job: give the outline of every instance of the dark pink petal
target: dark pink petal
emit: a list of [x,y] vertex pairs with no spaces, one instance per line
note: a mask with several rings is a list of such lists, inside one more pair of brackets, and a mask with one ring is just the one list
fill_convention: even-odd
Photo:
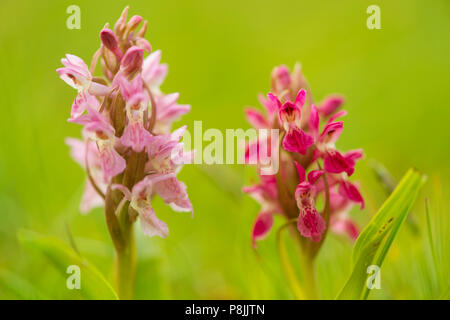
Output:
[[251,196],[263,206],[267,206],[268,205],[272,207],[278,207],[278,191],[275,176],[271,175],[261,175],[261,179],[260,183],[252,186],[243,188],[243,192],[250,194]]
[[301,108],[297,105],[289,101],[286,101],[282,106],[279,111],[279,119],[281,126],[282,124],[286,131],[292,125],[296,125],[294,126],[300,127],[301,121],[300,123],[301,115]]
[[336,111],[344,103],[345,99],[341,96],[336,95],[332,95],[325,98],[320,105],[319,110],[320,114],[326,117],[330,115]]
[[298,184],[296,188],[295,194],[295,198],[297,202],[297,206],[299,207],[303,206],[303,203],[306,199],[309,204],[310,200],[309,198],[312,187],[311,183],[307,182],[308,181],[303,181]]
[[272,104],[273,105],[277,107],[277,110],[281,109],[281,103],[277,97],[273,94],[269,92],[267,96],[269,100]]
[[272,153],[271,145],[271,141],[269,137],[265,138],[261,137],[258,137],[258,140],[247,145],[246,146],[244,157],[244,163],[249,164],[257,164],[266,160],[271,157]]
[[299,183],[301,183],[305,181],[306,179],[306,175],[305,170],[298,162],[294,161],[299,178]]
[[360,159],[363,157],[363,153],[362,149],[358,149],[356,150],[352,150],[345,153],[344,156],[347,161],[354,166],[356,162],[356,160]]
[[338,118],[342,117],[343,116],[347,115],[347,111],[343,110],[340,111],[336,113],[336,114],[329,118],[328,123],[330,123],[337,119]]
[[324,157],[324,167],[326,172],[333,173],[338,173],[345,172],[349,175],[351,175],[354,171],[353,167],[337,150],[329,150],[331,151],[327,151]]
[[300,89],[298,93],[295,100],[295,105],[296,105],[300,108],[302,108],[304,106],[306,99],[306,91],[304,89]]
[[258,110],[250,108],[245,108],[245,113],[247,120],[253,127],[257,129],[270,127],[269,123],[267,121],[262,113]]
[[319,131],[319,120],[320,122],[319,115],[317,109],[315,105],[312,105],[311,108],[309,121],[308,123],[310,132],[311,132],[315,140],[317,140]]
[[261,212],[257,217],[254,223],[253,229],[252,232],[252,243],[254,248],[256,248],[256,241],[258,241],[263,239],[267,236],[271,229],[274,221],[272,212],[269,212],[265,211],[267,212]]
[[336,122],[328,123],[324,128],[319,138],[320,142],[328,144],[329,143],[335,143],[338,139],[343,130],[343,123],[341,120],[340,122]]
[[291,78],[289,70],[286,66],[282,65],[278,67],[275,67],[272,73],[272,78],[273,84],[275,88],[278,92],[288,89],[291,83]]
[[309,183],[313,184],[323,175],[324,171],[322,170],[311,170],[308,175],[308,179]]
[[325,222],[321,215],[317,211],[315,207],[311,206],[305,206],[300,208],[300,211],[297,223],[297,227],[302,236],[306,237],[311,238],[311,240],[315,242],[320,242],[322,234],[325,230]]
[[362,196],[358,189],[355,185],[348,181],[344,180],[342,180],[339,186],[339,194],[347,198],[351,201],[357,203],[361,205],[361,209],[364,209],[365,204]]
[[258,99],[261,104],[265,108],[267,113],[269,116],[270,117],[278,111],[278,105],[272,101],[264,97],[264,95],[260,94],[258,95]]
[[297,128],[294,128],[287,132],[283,140],[282,145],[285,150],[292,152],[296,152],[305,155],[307,150],[310,146],[314,144],[313,138],[302,130]]

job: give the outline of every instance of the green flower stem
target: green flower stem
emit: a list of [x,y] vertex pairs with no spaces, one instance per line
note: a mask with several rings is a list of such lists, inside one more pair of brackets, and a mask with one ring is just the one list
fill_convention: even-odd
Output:
[[134,235],[133,219],[129,214],[129,203],[125,204],[119,213],[116,216],[116,212],[118,201],[114,197],[118,193],[108,188],[106,195],[105,208],[106,220],[108,227],[115,249],[115,280],[117,292],[120,299],[133,299],[134,286],[135,282],[136,264],[136,247]]
[[[124,247],[120,250],[116,250],[115,265],[115,277],[119,298],[125,300],[133,299],[134,295],[134,291],[136,271],[136,247],[133,224],[129,219],[127,213],[120,216],[122,217],[121,222],[125,243]],[[124,210],[128,210],[128,206],[126,206]]]
[[289,227],[296,222],[296,218],[288,221],[280,227],[277,231],[277,245],[280,256],[281,263],[290,288],[292,292],[297,300],[302,300],[306,299],[305,293],[298,279],[295,271],[290,261],[288,253],[282,239],[282,231]]
[[304,289],[305,295],[307,299],[316,300],[318,299],[318,294],[316,277],[315,266],[315,259],[304,255],[303,254],[301,258],[301,262],[302,284]]

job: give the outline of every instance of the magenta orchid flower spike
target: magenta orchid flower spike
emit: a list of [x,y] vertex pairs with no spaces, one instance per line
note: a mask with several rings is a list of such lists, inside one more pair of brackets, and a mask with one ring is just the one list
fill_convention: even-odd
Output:
[[[353,241],[359,235],[358,227],[349,217],[348,213],[355,203],[364,209],[364,200],[357,185],[348,180],[354,174],[356,160],[360,159],[363,155],[361,150],[342,152],[337,149],[336,143],[344,128],[344,121],[338,120],[347,113],[339,110],[345,100],[340,95],[330,95],[316,106],[313,101],[309,87],[301,71],[297,64],[291,74],[286,66],[276,67],[272,74],[272,92],[265,98],[261,95],[259,99],[266,112],[248,107],[245,112],[249,123],[255,128],[280,129],[280,167],[277,174],[269,176],[261,175],[260,182],[253,186],[244,188],[244,192],[248,193],[261,204],[261,210],[257,217],[253,227],[252,236],[253,245],[268,235],[274,223],[273,215],[282,215],[289,221],[295,221],[303,249],[311,259],[316,255],[329,229],[340,234],[347,234]],[[250,144],[246,151],[246,160],[256,160],[257,166],[259,165]],[[315,203],[320,197],[326,205],[319,211]],[[257,146],[262,143],[258,139]]]
[[[112,30],[106,25],[100,33],[100,47],[93,56],[90,69],[80,57],[68,54],[62,60],[64,67],[56,70],[63,80],[78,91],[72,106],[69,121],[83,126],[82,132],[83,140],[69,138],[65,141],[71,148],[71,155],[86,171],[88,177],[81,203],[80,210],[85,213],[98,206],[105,206],[106,221],[116,250],[116,278],[119,298],[132,298],[135,272],[135,249],[133,231],[133,223],[139,218],[143,233],[149,236],[167,237],[169,233],[168,226],[158,218],[152,206],[152,199],[157,195],[175,211],[193,212],[193,208],[186,191],[186,186],[175,177],[182,164],[192,160],[192,154],[183,151],[183,145],[180,141],[186,127],[171,132],[173,122],[190,110],[190,106],[177,104],[179,93],[165,94],[159,89],[167,74],[167,65],[160,63],[161,51],[152,52],[149,42],[144,38],[147,27],[147,21],[138,29],[143,17],[133,16],[127,23],[127,6]],[[93,76],[99,60],[103,76]],[[150,53],[145,59],[145,53]]]

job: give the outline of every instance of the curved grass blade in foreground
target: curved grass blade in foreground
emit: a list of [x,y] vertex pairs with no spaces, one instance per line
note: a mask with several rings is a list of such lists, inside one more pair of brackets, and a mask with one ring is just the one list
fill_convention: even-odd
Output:
[[407,216],[416,199],[419,190],[424,183],[425,177],[421,173],[414,169],[410,169],[405,175],[393,192],[362,232],[358,238],[353,249],[352,259],[353,261],[353,269],[351,274],[344,287],[337,298],[340,299],[366,299],[369,293],[366,283],[368,277],[367,270],[368,266],[373,265],[381,266],[386,255],[400,227]]
[[13,294],[13,296],[20,299],[39,300],[47,300],[51,298],[42,292],[26,279],[15,273],[5,269],[0,269],[0,291],[3,289]]
[[[65,279],[70,275],[65,272],[70,265],[76,265],[80,267],[81,285],[80,290],[75,290],[87,299],[118,299],[118,296],[110,284],[96,268],[84,258],[80,257],[71,247],[56,237],[42,235],[33,231],[25,230],[19,230],[18,235],[19,241],[25,246],[38,251],[61,273]],[[61,290],[66,289],[66,285],[65,280],[61,282]]]

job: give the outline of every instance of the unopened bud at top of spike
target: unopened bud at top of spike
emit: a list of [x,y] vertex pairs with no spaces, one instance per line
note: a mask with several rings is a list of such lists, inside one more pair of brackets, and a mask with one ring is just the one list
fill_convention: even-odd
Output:
[[104,46],[114,53],[114,54],[119,62],[122,58],[123,54],[119,46],[119,42],[116,36],[111,29],[103,29],[100,33],[100,38]]
[[128,10],[129,10],[129,6],[125,7],[121,15],[117,21],[114,27],[114,32],[119,35],[122,34],[127,18]]
[[132,73],[141,69],[143,61],[143,57],[144,51],[143,49],[136,46],[133,46],[128,49],[123,58],[121,62],[121,70],[127,75]]
[[135,30],[141,22],[144,19],[140,16],[136,15],[132,17],[126,25],[126,29],[127,33],[129,33]]
[[143,25],[139,31],[138,30],[137,36],[142,38],[145,37],[145,34],[147,30],[148,25],[148,21],[146,19],[143,24]]

